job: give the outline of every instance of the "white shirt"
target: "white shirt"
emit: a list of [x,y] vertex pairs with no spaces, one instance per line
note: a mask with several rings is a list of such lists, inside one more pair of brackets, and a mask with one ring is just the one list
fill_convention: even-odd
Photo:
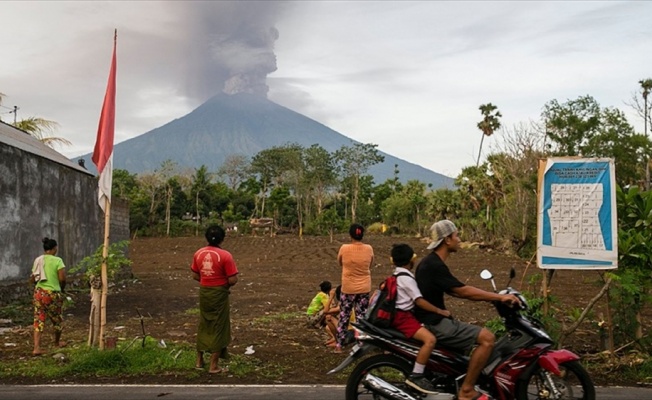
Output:
[[415,306],[415,301],[419,298],[423,297],[419,289],[413,274],[410,270],[402,267],[395,267],[394,275],[401,273],[405,273],[410,276],[401,276],[397,277],[397,293],[396,308],[405,311],[411,311]]

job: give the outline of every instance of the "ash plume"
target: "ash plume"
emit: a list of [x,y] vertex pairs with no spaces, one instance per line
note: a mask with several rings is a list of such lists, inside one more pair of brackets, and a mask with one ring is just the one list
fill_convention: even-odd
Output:
[[248,2],[192,2],[175,5],[179,14],[183,16],[183,41],[188,45],[183,51],[185,59],[179,61],[187,65],[186,78],[186,88],[188,96],[203,101],[221,91],[229,94],[242,93],[250,93],[266,97],[269,88],[266,83],[266,76],[277,69],[274,45],[280,34],[274,25],[283,7],[283,3],[271,1]]

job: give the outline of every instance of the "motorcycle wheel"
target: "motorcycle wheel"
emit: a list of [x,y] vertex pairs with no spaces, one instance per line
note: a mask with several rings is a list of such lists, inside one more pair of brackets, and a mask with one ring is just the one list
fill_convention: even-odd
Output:
[[548,374],[555,387],[561,394],[560,400],[573,400],[577,399],[586,400],[595,400],[595,389],[592,381],[589,375],[581,364],[577,361],[570,361],[565,363],[560,364],[561,376],[555,375],[538,367],[533,370],[532,373],[519,383],[516,390],[517,400],[542,400],[555,398],[551,389],[550,384],[546,378]]
[[405,390],[407,386],[404,381],[411,371],[411,364],[401,358],[387,354],[379,354],[362,360],[354,369],[349,376],[346,387],[346,400],[371,399],[380,399],[385,398],[367,388],[362,383],[363,380],[370,372],[373,376],[377,377],[401,390]]

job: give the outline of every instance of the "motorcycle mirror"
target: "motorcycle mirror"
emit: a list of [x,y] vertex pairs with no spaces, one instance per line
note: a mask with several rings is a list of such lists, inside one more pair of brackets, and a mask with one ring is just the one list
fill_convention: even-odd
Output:
[[488,270],[486,269],[482,271],[481,270],[480,276],[482,279],[487,280],[492,279],[493,277],[492,273]]
[[516,272],[514,267],[512,266],[510,270],[508,283],[507,284],[508,288],[511,283],[512,279],[516,276]]

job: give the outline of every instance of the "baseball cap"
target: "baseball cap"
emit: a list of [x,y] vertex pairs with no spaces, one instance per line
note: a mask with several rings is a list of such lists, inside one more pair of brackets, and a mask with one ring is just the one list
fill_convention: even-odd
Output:
[[440,220],[433,224],[430,229],[432,242],[428,245],[427,249],[433,249],[440,245],[441,242],[448,236],[457,231],[457,229],[453,222],[449,220]]

